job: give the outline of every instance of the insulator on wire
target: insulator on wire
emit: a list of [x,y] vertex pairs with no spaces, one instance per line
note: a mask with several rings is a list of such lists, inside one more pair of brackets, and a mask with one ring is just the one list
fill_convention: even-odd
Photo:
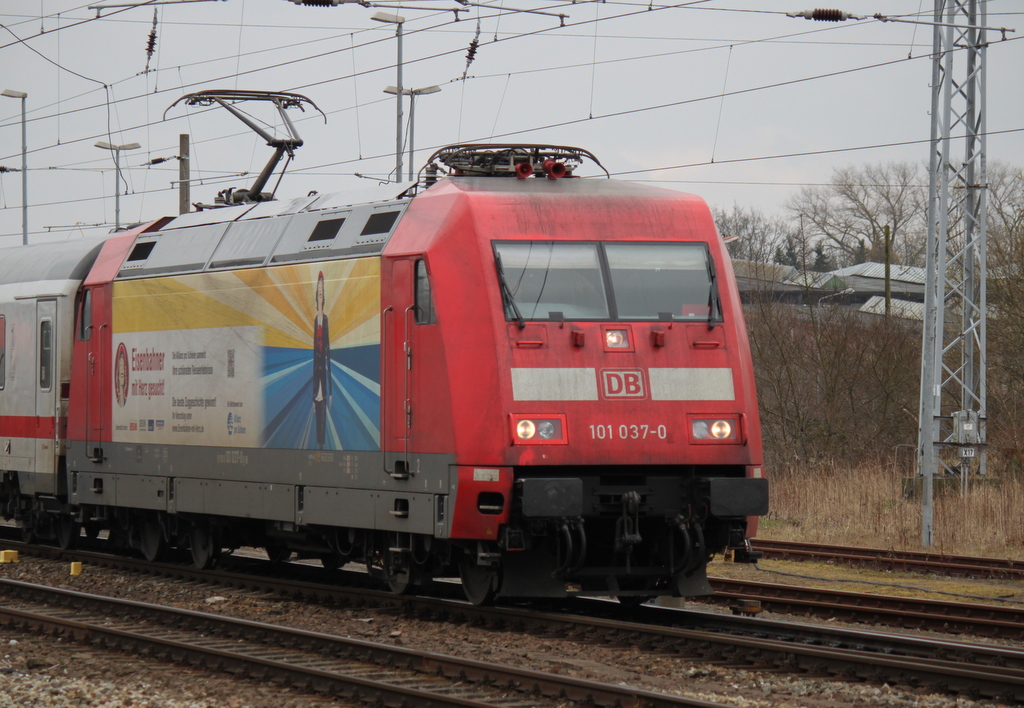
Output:
[[158,18],[157,9],[154,8],[154,12],[151,32],[149,34],[146,49],[147,60],[144,73],[149,71],[150,62],[155,51],[157,36],[157,26]]
[[847,13],[836,9],[815,9],[812,13],[812,20],[819,21],[837,22],[847,20],[849,17]]
[[336,6],[340,4],[342,0],[289,0],[297,5],[314,6],[327,7]]
[[462,77],[464,81],[467,76],[469,68],[474,59],[479,46],[479,40],[481,29],[481,24],[478,18],[475,35],[469,45],[466,57],[466,66]]
[[834,22],[845,21],[851,19],[861,20],[866,18],[866,16],[860,15],[856,15],[836,9],[825,9],[817,8],[817,9],[788,13],[787,16],[797,18],[802,18],[815,21]]

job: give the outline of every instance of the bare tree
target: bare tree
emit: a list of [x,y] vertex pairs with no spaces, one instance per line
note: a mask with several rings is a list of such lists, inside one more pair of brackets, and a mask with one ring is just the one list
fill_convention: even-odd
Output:
[[737,237],[727,245],[731,258],[762,264],[772,262],[776,250],[789,236],[789,227],[782,218],[767,215],[754,208],[745,209],[735,204],[729,212],[719,208],[713,209],[713,216],[720,233],[724,238]]
[[840,265],[848,265],[867,260],[882,261],[884,257],[884,227],[889,226],[892,246],[892,261],[909,265],[922,265],[926,236],[927,183],[922,179],[916,166],[909,163],[889,163],[836,169],[828,187],[805,187],[786,206],[794,216],[802,220],[802,226],[811,241],[823,241],[834,249],[843,261]]
[[997,163],[988,168],[989,201],[988,260],[989,269],[988,290],[990,316],[988,322],[989,380],[988,388],[989,416],[989,442],[996,455],[1018,470],[1024,469],[1024,356],[1024,233],[1024,176],[1020,169]]
[[920,331],[914,325],[870,316],[833,304],[812,304],[799,308],[764,300],[755,300],[746,312],[756,376],[766,455],[772,465],[799,465],[817,459],[842,459],[853,462],[888,458],[896,446],[915,440],[919,369]]
[[987,197],[988,230],[991,236],[997,240],[1007,234],[1018,232],[1024,227],[1024,172],[1021,168],[992,160],[986,167],[988,188]]

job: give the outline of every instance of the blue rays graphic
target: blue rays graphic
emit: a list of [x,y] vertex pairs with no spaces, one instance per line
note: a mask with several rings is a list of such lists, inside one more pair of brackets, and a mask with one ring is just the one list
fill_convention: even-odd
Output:
[[[359,347],[331,349],[331,371],[333,386],[333,399],[329,408],[324,449],[349,450],[380,450],[380,433],[379,344]],[[306,349],[263,347],[263,372],[261,383],[264,393],[264,412],[266,424],[261,436],[261,445],[268,448],[318,449],[313,401],[313,351]]]

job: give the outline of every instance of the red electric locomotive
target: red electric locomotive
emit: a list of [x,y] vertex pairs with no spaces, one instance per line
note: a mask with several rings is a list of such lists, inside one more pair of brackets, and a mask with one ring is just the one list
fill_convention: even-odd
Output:
[[611,595],[627,600],[710,593],[704,569],[711,554],[732,551],[738,560],[752,560],[747,540],[768,508],[753,373],[738,291],[726,251],[705,202],[685,194],[576,173],[589,152],[559,146],[463,145],[437,152],[418,184],[388,185],[360,194],[322,194],[289,201],[250,201],[166,219],[54,254],[49,245],[8,249],[1,257],[0,297],[0,432],[3,512],[31,534],[69,545],[106,527],[112,540],[156,559],[171,547],[189,548],[196,565],[207,566],[225,549],[262,545],[272,558],[319,557],[330,568],[357,559],[398,592],[427,578],[460,574],[469,599]]

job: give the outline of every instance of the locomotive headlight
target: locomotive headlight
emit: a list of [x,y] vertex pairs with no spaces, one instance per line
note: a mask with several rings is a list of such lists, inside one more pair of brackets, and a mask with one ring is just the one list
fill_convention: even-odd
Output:
[[719,442],[732,443],[740,442],[739,426],[736,418],[692,418],[691,423],[691,438],[693,442],[706,444]]
[[537,432],[537,428],[534,422],[530,420],[520,420],[516,427],[516,434],[520,440],[529,440],[533,438]]
[[510,418],[512,441],[513,445],[567,445],[566,432],[566,419],[564,414],[529,415],[511,414]]
[[711,424],[710,430],[711,436],[717,439],[725,439],[731,436],[732,430],[732,425],[727,420],[718,420]]
[[608,348],[617,349],[629,348],[628,332],[626,330],[612,329],[605,330],[605,341]]

